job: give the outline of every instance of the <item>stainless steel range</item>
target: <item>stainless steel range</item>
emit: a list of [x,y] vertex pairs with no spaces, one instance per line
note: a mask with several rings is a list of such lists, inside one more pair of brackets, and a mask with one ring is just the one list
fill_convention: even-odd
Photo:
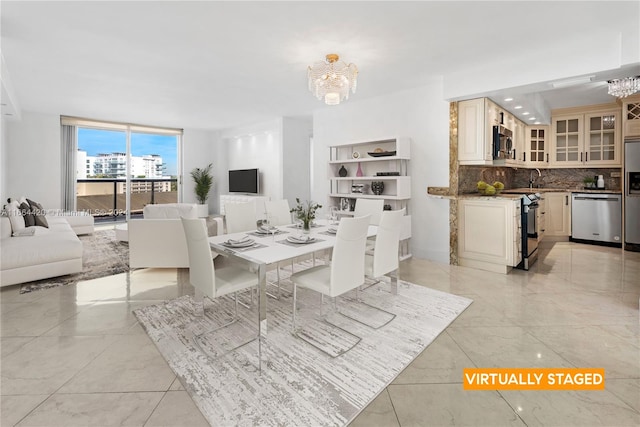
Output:
[[538,254],[538,238],[540,230],[537,221],[537,210],[539,207],[539,201],[541,197],[539,193],[524,194],[521,200],[522,204],[521,216],[522,234],[522,249],[523,261],[516,267],[525,270],[529,270],[530,266],[537,260]]

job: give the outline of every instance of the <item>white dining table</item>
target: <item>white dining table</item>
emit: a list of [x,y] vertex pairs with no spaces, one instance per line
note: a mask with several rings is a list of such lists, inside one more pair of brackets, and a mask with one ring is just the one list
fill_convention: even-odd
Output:
[[[319,220],[314,228],[312,227],[309,235],[315,238],[315,242],[302,244],[294,244],[281,242],[289,237],[302,235],[302,230],[294,224],[276,227],[282,232],[275,234],[266,234],[258,236],[255,230],[209,237],[209,242],[212,249],[219,254],[244,262],[249,266],[256,269],[258,277],[258,290],[259,366],[261,370],[261,348],[262,340],[267,334],[267,286],[266,273],[269,266],[331,248],[335,245],[336,236],[328,233],[329,227],[337,228],[339,225],[331,225],[325,220]],[[239,240],[248,237],[255,241],[255,246],[244,248],[234,248],[224,245],[230,240]],[[377,226],[370,225],[368,231],[368,237],[376,236]]]

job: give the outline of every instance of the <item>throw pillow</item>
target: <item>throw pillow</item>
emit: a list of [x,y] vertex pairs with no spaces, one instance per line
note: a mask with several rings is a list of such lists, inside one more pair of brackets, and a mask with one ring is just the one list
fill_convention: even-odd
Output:
[[27,200],[31,207],[31,211],[35,213],[35,225],[44,227],[48,228],[48,223],[45,216],[45,212],[41,204],[29,199]]
[[18,233],[25,229],[25,222],[24,218],[20,209],[20,205],[16,200],[11,200],[11,202],[7,205],[6,209],[11,225],[12,233]]
[[30,205],[26,202],[22,202],[19,207],[24,218],[26,228],[27,227],[31,227],[35,225],[35,216],[31,209]]

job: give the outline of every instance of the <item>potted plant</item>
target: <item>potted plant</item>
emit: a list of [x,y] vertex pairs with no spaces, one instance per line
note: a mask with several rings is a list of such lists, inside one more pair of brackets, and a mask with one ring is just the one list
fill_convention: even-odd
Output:
[[594,186],[595,180],[593,177],[589,176],[588,176],[583,179],[584,187],[587,188],[593,188]]
[[299,198],[296,198],[296,207],[292,208],[289,212],[295,213],[296,218],[302,222],[303,233],[309,233],[312,221],[316,218],[316,210],[322,207],[322,205],[309,201],[308,201],[303,205]]
[[211,163],[204,168],[194,168],[191,172],[191,176],[195,183],[195,188],[194,190],[199,204],[198,209],[198,217],[208,217],[208,207],[207,200],[211,189],[213,185],[213,179],[211,172],[212,165]]

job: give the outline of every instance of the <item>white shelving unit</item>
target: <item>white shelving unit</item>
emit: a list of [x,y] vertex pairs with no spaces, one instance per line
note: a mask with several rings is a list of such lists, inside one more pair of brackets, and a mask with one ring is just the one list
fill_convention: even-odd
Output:
[[[410,257],[408,240],[411,236],[411,220],[409,202],[411,198],[411,178],[409,174],[410,147],[411,141],[406,136],[386,139],[351,143],[330,146],[330,157],[327,174],[330,181],[330,192],[328,196],[328,205],[337,207],[340,215],[353,215],[352,208],[358,198],[369,199],[383,199],[386,207],[395,210],[405,208],[407,213],[405,217],[401,234],[401,260]],[[383,192],[379,195],[374,194],[371,189],[371,182],[381,182],[385,185]],[[363,193],[352,192],[352,185],[364,184]],[[393,155],[375,156],[376,151],[381,150],[386,153],[395,152]],[[340,170],[344,167],[347,173],[344,177],[340,177]],[[399,175],[376,175],[380,173],[390,173],[390,171]],[[362,172],[362,176],[356,176],[359,168]]]

